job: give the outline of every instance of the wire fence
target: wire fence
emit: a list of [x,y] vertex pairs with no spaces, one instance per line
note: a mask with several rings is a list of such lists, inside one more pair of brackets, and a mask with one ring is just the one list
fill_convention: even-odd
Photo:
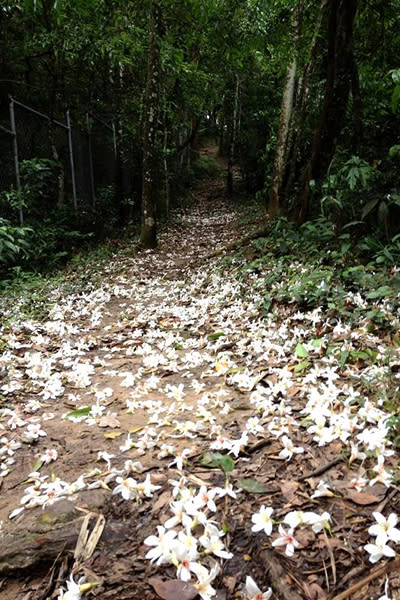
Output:
[[[71,115],[68,110],[63,119],[56,119],[10,96],[9,111],[9,118],[0,120],[0,196],[3,200],[0,210],[2,215],[11,220],[18,220],[21,226],[27,217],[35,210],[34,202],[30,202],[24,193],[26,184],[27,172],[39,171],[47,168],[51,173],[51,195],[47,187],[47,205],[43,198],[40,204],[40,211],[50,211],[56,206],[67,204],[76,212],[85,207],[95,208],[99,197],[110,189],[115,192],[117,169],[122,167],[117,165],[118,155],[116,129],[113,121],[104,120],[93,114],[86,113],[86,121],[83,126],[73,125]],[[123,193],[131,191],[132,184],[129,180],[132,172],[126,150],[124,149]],[[41,193],[40,186],[36,191],[39,197]]]

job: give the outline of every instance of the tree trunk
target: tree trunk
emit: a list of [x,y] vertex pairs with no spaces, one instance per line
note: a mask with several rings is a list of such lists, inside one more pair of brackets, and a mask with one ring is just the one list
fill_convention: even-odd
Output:
[[162,121],[163,135],[162,158],[162,186],[161,184],[162,191],[159,195],[159,204],[157,212],[161,219],[168,219],[170,199],[169,186],[168,150],[168,127],[167,112],[164,108]]
[[351,86],[353,107],[353,152],[357,152],[363,136],[363,104],[361,94],[358,68],[354,54],[352,52]]
[[145,100],[143,155],[142,213],[142,222],[140,240],[141,246],[147,249],[157,247],[156,220],[156,210],[157,202],[156,195],[158,176],[158,152],[157,148],[158,128],[159,96],[160,71],[161,67],[160,58],[159,38],[161,26],[161,13],[159,0],[153,0],[151,8],[151,18],[149,34],[149,43],[147,67],[147,78]]
[[314,27],[314,31],[309,50],[308,55],[298,82],[295,103],[293,121],[289,138],[285,171],[280,190],[279,191],[279,200],[281,205],[287,209],[290,193],[295,180],[298,163],[299,150],[301,145],[307,113],[307,102],[309,97],[310,85],[310,78],[313,71],[316,56],[317,45],[320,35],[320,31],[324,15],[328,0],[321,0]]
[[238,114],[239,94],[239,90],[240,84],[238,75],[236,73],[236,81],[234,97],[234,102],[232,120],[232,126],[230,142],[228,162],[227,185],[227,190],[229,195],[233,195],[233,167],[235,156],[235,151],[237,128]]
[[298,198],[299,212],[297,218],[298,223],[304,222],[308,216],[310,207],[310,180],[320,180],[324,176],[335,152],[337,139],[342,129],[345,118],[351,83],[353,26],[357,7],[357,0],[330,0],[329,5],[328,39],[327,77],[324,102],[318,126],[314,134],[310,159],[303,176],[301,189]]
[[294,52],[293,58],[287,69],[286,78],[282,99],[281,110],[278,131],[278,135],[273,168],[271,185],[269,194],[268,211],[271,216],[278,214],[280,209],[280,193],[283,181],[288,153],[288,140],[292,118],[296,80],[297,68],[297,55],[299,47],[300,37],[300,23],[303,6],[303,1],[299,0],[293,18],[293,30]]

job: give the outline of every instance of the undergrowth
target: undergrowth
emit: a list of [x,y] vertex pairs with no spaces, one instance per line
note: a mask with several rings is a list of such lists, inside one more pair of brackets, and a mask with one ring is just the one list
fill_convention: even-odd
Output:
[[[254,240],[234,255],[222,260],[222,269],[235,269],[238,278],[243,284],[244,293],[256,300],[261,314],[274,316],[280,321],[291,316],[299,321],[312,319],[315,314],[315,322],[320,324],[320,337],[311,341],[314,346],[316,343],[327,360],[332,359],[342,373],[349,364],[362,368],[383,368],[382,375],[385,381],[383,394],[370,390],[371,395],[384,404],[387,410],[393,415],[389,423],[392,441],[400,448],[400,396],[398,382],[398,349],[400,345],[399,325],[400,311],[400,268],[393,260],[393,250],[389,246],[377,246],[367,254],[365,240],[352,240],[347,233],[338,236],[332,223],[322,218],[315,221],[306,223],[299,228],[285,219],[281,218],[272,223],[265,235]],[[312,365],[305,347],[300,343],[298,350],[299,363],[296,367],[296,372],[306,373]],[[331,331],[335,324],[344,331],[353,332],[352,343],[346,345],[346,337],[333,338],[329,333],[326,338],[324,331]],[[381,339],[383,346],[369,344],[368,336],[373,333],[373,340]],[[370,383],[360,375],[359,385],[366,389]],[[385,359],[381,355],[384,346]]]
[[[239,279],[246,279],[253,273],[263,276],[263,297],[262,310],[267,313],[282,305],[288,305],[297,310],[322,309],[329,316],[335,316],[346,322],[357,323],[362,318],[370,319],[370,327],[390,328],[392,317],[400,308],[400,269],[391,259],[392,255],[388,246],[380,247],[373,253],[365,253],[365,239],[354,246],[349,233],[345,233],[338,236],[332,223],[322,218],[305,224],[298,228],[288,220],[281,218],[273,223],[264,237],[259,237],[251,242],[251,247],[225,259],[225,265],[235,262],[239,265],[238,274]],[[385,261],[385,253],[390,254]]]
[[92,248],[77,252],[67,264],[52,271],[45,273],[24,271],[21,267],[14,267],[11,272],[9,278],[0,281],[0,312],[3,321],[16,318],[26,317],[41,321],[47,319],[50,311],[59,297],[71,294],[84,294],[103,282],[104,271],[112,259],[117,262],[119,258],[131,255],[136,252],[137,247],[132,240],[120,241],[109,240]]

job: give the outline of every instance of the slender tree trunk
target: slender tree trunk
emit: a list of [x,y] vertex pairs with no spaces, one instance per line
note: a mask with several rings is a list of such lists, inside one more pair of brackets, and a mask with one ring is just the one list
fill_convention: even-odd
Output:
[[353,151],[357,152],[359,146],[362,140],[363,134],[363,104],[361,94],[358,68],[354,54],[352,52],[351,85],[353,108]]
[[161,26],[161,13],[159,0],[153,0],[151,8],[151,18],[149,34],[149,43],[147,67],[147,79],[144,112],[143,167],[142,200],[142,223],[140,241],[143,248],[155,248],[157,244],[156,221],[156,195],[158,179],[158,153],[157,148],[160,75],[160,57],[159,38]]
[[168,157],[168,124],[166,107],[163,111],[162,128],[163,132],[162,133],[163,140],[162,144],[162,193],[158,195],[160,200],[157,213],[163,219],[168,219],[170,198],[169,189],[169,180]]
[[[125,203],[124,176],[123,164],[124,162],[124,155],[123,132],[121,119],[120,108],[116,108],[115,128],[116,136],[116,143],[115,164],[114,175],[115,195],[118,208],[118,222],[121,227],[125,226],[129,218],[129,206]],[[115,69],[116,90],[115,91],[117,107],[122,107],[122,100],[124,84],[124,70],[123,66],[120,62]]]
[[293,121],[291,129],[291,135],[289,135],[287,156],[285,172],[279,194],[280,204],[287,209],[289,197],[291,191],[295,180],[298,163],[299,150],[301,145],[307,113],[307,104],[309,96],[310,86],[310,78],[314,68],[317,46],[320,35],[320,31],[328,0],[321,0],[315,23],[313,36],[311,42],[306,62],[298,81]]
[[310,180],[320,180],[325,174],[334,154],[338,137],[342,129],[345,118],[351,83],[353,26],[357,7],[357,0],[330,0],[329,5],[328,39],[327,80],[323,107],[318,126],[314,134],[310,160],[305,170],[302,181],[302,185],[298,198],[298,204],[300,208],[297,219],[298,223],[304,222],[309,214],[310,204]]
[[295,82],[297,67],[297,59],[293,58],[292,62],[287,71],[286,80],[282,101],[277,143],[273,168],[271,185],[269,196],[268,211],[271,216],[276,215],[280,209],[279,193],[282,184],[285,167],[285,161],[287,154],[287,140],[289,132],[290,121],[292,116]]
[[294,54],[291,62],[287,69],[286,78],[282,100],[277,142],[273,168],[271,185],[269,194],[268,211],[271,216],[278,214],[280,209],[280,193],[283,181],[288,153],[288,142],[293,111],[297,69],[297,56],[300,39],[300,23],[303,5],[303,1],[299,0],[294,14],[293,27]]
[[230,143],[229,152],[228,162],[227,185],[227,190],[229,195],[233,195],[233,167],[235,156],[235,150],[237,130],[238,118],[239,93],[240,85],[239,78],[236,73],[236,80],[234,98],[234,103],[232,121],[232,127]]
[[219,113],[219,129],[218,152],[218,156],[225,156],[225,147],[226,143],[225,140],[226,136],[225,132],[226,124],[226,115],[227,111],[226,104],[227,104],[226,93],[224,93],[222,97],[220,110]]

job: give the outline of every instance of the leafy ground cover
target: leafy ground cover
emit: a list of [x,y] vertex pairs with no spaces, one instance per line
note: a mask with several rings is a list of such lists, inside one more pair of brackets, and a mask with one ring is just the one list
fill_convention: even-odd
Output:
[[[193,209],[177,213],[173,223],[162,235],[159,250],[135,253],[122,249],[98,265],[94,260],[53,287],[43,286],[43,298],[34,298],[34,316],[27,316],[32,304],[25,298],[4,302],[1,336],[1,497],[0,598],[30,600],[96,598],[106,599],[163,598],[331,599],[400,598],[397,516],[400,510],[398,459],[399,309],[398,268],[353,262],[350,248],[338,250],[338,243],[323,223],[309,224],[298,232],[282,221],[268,225],[269,236],[248,235],[248,227],[240,226],[240,216],[224,198],[222,180],[203,181]],[[253,231],[259,230],[261,222],[253,222]],[[243,236],[235,249],[231,242]]]

